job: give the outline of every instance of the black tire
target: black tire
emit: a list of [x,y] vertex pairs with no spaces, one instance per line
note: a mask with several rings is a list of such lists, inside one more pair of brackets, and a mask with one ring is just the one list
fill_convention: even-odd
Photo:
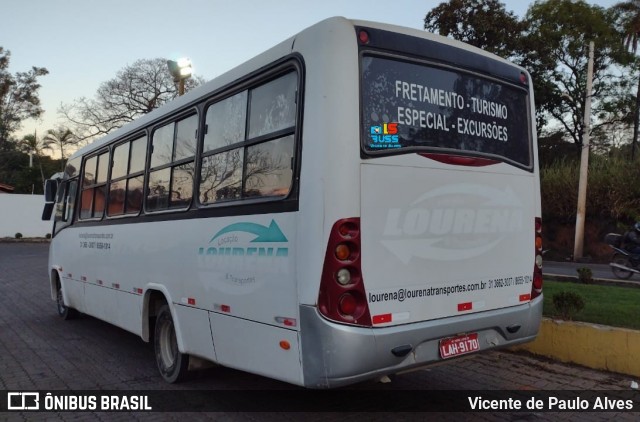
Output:
[[154,334],[154,346],[157,366],[162,377],[169,383],[175,383],[185,380],[187,377],[189,362],[189,355],[181,353],[178,349],[174,325],[169,306],[165,304],[160,309],[156,318]]
[[[633,273],[630,271],[626,271],[622,269],[612,266],[611,269],[613,273],[617,278],[621,279],[626,280],[632,277]],[[625,266],[627,267],[631,267],[631,263],[627,257],[621,254],[615,254],[612,259],[612,263]]]
[[57,287],[56,306],[58,315],[64,320],[73,319],[77,317],[78,313],[76,310],[65,305],[62,291],[61,282],[57,282]]

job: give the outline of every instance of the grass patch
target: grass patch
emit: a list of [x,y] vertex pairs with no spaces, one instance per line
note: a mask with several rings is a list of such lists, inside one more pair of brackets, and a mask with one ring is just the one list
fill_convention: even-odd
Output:
[[543,289],[544,299],[543,316],[555,318],[559,315],[553,304],[552,298],[554,294],[564,291],[570,291],[579,294],[584,298],[585,304],[584,309],[574,315],[573,320],[640,330],[640,288],[600,285],[589,285],[567,282],[545,280]]

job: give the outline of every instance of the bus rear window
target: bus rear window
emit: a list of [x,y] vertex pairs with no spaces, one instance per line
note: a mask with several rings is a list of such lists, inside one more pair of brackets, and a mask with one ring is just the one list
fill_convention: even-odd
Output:
[[527,89],[486,79],[475,74],[424,64],[364,55],[362,65],[362,129],[364,150],[370,154],[390,154],[413,151],[427,151],[496,157],[526,168],[531,168],[531,144]]

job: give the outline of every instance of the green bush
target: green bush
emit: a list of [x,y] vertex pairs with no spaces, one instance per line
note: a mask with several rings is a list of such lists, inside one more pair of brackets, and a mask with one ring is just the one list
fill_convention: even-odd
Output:
[[584,284],[591,284],[593,280],[593,274],[591,269],[590,268],[582,267],[584,268],[578,268],[577,270],[579,283],[580,282]]
[[585,302],[583,298],[580,294],[570,291],[562,291],[552,296],[552,301],[559,317],[566,320],[570,320],[585,307]]
[[19,232],[15,234],[15,238],[18,239],[24,238],[23,237],[22,233]]

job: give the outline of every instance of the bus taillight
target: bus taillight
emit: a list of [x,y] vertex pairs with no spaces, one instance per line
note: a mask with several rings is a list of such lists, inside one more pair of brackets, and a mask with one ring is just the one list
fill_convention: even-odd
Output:
[[531,295],[531,299],[533,299],[541,294],[543,285],[542,264],[543,263],[542,256],[542,222],[540,217],[535,218],[535,259],[533,275]]
[[367,326],[371,326],[371,319],[361,274],[360,239],[360,218],[350,218],[337,221],[333,226],[330,234],[326,252],[318,302],[319,311],[327,318],[339,322]]

